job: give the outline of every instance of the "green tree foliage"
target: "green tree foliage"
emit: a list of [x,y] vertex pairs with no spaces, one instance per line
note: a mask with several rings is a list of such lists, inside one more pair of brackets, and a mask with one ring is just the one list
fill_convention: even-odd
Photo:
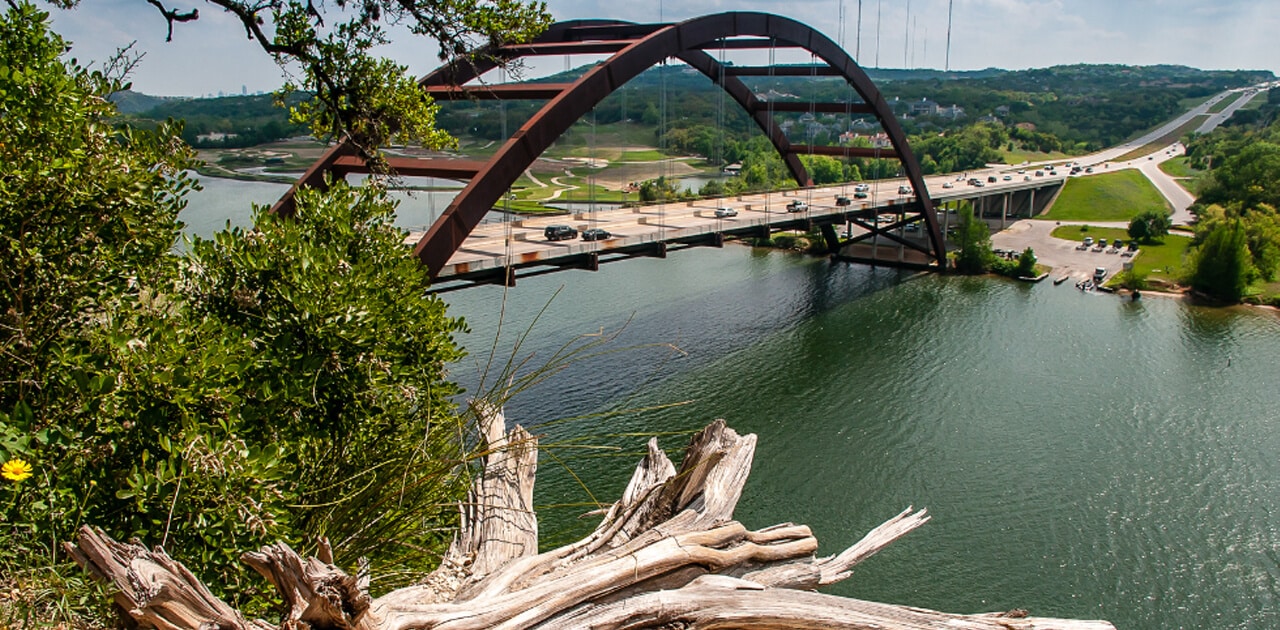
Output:
[[18,457],[32,464],[34,476],[8,486],[10,500],[0,508],[0,576],[48,565],[56,543],[70,538],[81,523],[101,526],[118,539],[136,536],[168,548],[223,594],[242,601],[245,576],[234,558],[246,548],[283,539],[304,550],[320,536],[330,536],[343,565],[365,555],[382,569],[425,569],[445,542],[467,483],[465,428],[450,400],[459,390],[446,381],[446,365],[462,356],[452,337],[463,325],[445,314],[443,302],[426,294],[428,276],[402,248],[404,233],[392,226],[394,204],[376,184],[355,190],[338,181],[327,192],[301,191],[295,220],[283,220],[258,209],[252,230],[233,229],[191,244],[185,257],[169,254],[178,234],[177,213],[191,184],[182,173],[193,157],[171,124],[152,132],[113,129],[107,97],[120,83],[59,59],[67,44],[47,30],[47,15],[20,4],[0,18],[0,154],[7,169],[0,176],[0,236],[6,262],[0,272],[0,461]]
[[1192,269],[1191,285],[1196,290],[1228,302],[1238,302],[1244,295],[1251,278],[1253,270],[1243,221],[1237,219],[1218,223],[1211,228],[1196,253]]
[[985,222],[975,217],[971,206],[962,205],[958,211],[957,241],[960,248],[955,257],[955,270],[967,274],[979,274],[988,271],[995,259],[990,239],[989,229]]
[[1171,222],[1167,213],[1159,211],[1146,211],[1133,218],[1130,222],[1127,230],[1130,237],[1138,241],[1147,242],[1158,241],[1168,234]]
[[1037,258],[1032,248],[1028,247],[1019,255],[1016,271],[1019,277],[1033,277],[1035,274],[1035,267],[1037,263]]
[[1280,201],[1280,186],[1275,178],[1280,178],[1280,122],[1274,122],[1268,127],[1253,129],[1241,127],[1215,130],[1212,134],[1195,138],[1187,146],[1193,162],[1211,168],[1209,180],[1193,209],[1197,214],[1196,243],[1203,247],[1217,227],[1242,222],[1252,266],[1258,278],[1270,282],[1280,273],[1280,215],[1276,210]]
[[[437,147],[448,145],[453,140],[434,125],[438,106],[421,92],[404,67],[376,54],[378,47],[388,44],[387,25],[406,27],[414,35],[429,37],[438,44],[441,60],[459,60],[466,63],[471,50],[482,44],[497,46],[528,41],[550,24],[551,17],[543,2],[518,0],[368,0],[352,5],[340,2],[335,10],[318,3],[287,0],[208,0],[236,18],[242,29],[284,68],[301,67],[300,82],[286,84],[278,96],[282,102],[300,90],[312,98],[293,102],[290,121],[308,126],[316,137],[349,139],[369,158],[375,157],[377,150],[395,140]],[[170,37],[175,23],[199,19],[198,10],[168,9],[158,2],[152,2],[168,22]],[[79,0],[60,0],[55,4],[70,8],[79,4]]]
[[64,405],[53,383],[64,376],[55,363],[70,347],[78,331],[96,324],[95,305],[135,292],[137,284],[154,282],[172,271],[157,265],[173,244],[183,197],[194,185],[183,173],[194,164],[194,152],[174,140],[178,126],[163,124],[156,132],[116,130],[108,123],[115,109],[102,97],[121,88],[121,82],[60,59],[68,43],[46,30],[47,15],[23,3],[0,18],[0,184],[0,248],[4,262],[0,266],[0,418],[9,423],[16,417],[33,418]]

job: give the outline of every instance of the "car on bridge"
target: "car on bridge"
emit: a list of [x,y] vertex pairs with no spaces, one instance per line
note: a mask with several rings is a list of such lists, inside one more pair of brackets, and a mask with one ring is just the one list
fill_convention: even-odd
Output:
[[898,195],[909,195],[913,193],[912,189],[908,186],[904,185],[900,185],[898,189]]
[[582,231],[581,236],[582,240],[587,241],[595,241],[607,239],[611,237],[611,233],[601,228],[590,228]]
[[576,239],[578,236],[578,231],[573,227],[566,225],[549,225],[544,230],[544,237],[548,240],[552,241]]
[[870,185],[863,183],[859,183],[854,186],[854,192],[868,192],[870,189]]
[[858,191],[854,193],[854,197],[858,199],[864,199],[868,198],[868,193],[864,191]]
[[737,210],[733,208],[727,207],[718,207],[714,212],[715,217],[720,218],[724,218],[737,216],[738,214]]
[[789,212],[803,212],[808,210],[808,204],[803,201],[796,200],[787,204],[786,209]]
[[995,183],[998,181],[996,176],[994,175],[990,175],[992,176],[988,176],[987,181],[989,183]]
[[837,196],[835,199],[836,206],[847,206],[851,205],[852,201],[849,197],[841,196]]

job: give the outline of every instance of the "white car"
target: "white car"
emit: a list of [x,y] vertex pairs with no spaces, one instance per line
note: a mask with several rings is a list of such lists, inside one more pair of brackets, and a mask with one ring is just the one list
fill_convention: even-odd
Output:
[[954,188],[954,184],[951,182],[946,182],[941,186],[945,189],[949,189]]
[[898,195],[909,195],[913,193],[912,189],[908,186],[904,185],[900,185],[898,189]]
[[854,192],[869,192],[870,186],[864,183],[854,185]]
[[737,210],[732,208],[726,207],[719,207],[714,211],[715,217],[720,218],[734,217],[738,215]]

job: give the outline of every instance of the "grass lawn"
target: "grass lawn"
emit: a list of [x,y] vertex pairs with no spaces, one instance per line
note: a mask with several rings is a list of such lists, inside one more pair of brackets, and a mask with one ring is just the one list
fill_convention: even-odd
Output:
[[662,160],[668,158],[656,149],[645,149],[643,150],[627,150],[622,152],[618,160],[626,162],[650,162]]
[[[1171,234],[1166,236],[1158,243],[1141,245],[1139,254],[1134,259],[1134,268],[1140,273],[1145,273],[1149,279],[1172,284],[1176,283],[1182,278],[1192,239],[1186,236]],[[1056,227],[1051,233],[1053,237],[1076,242],[1080,242],[1086,236],[1091,236],[1095,239],[1105,238],[1109,241],[1116,239],[1129,240],[1127,230],[1116,228],[1105,228],[1075,225]]]
[[1189,164],[1189,160],[1185,155],[1161,162],[1158,167],[1167,174],[1173,177],[1196,177],[1204,172],[1193,168]]
[[1139,214],[1148,210],[1169,211],[1167,204],[1156,188],[1136,168],[1091,176],[1068,179],[1063,190],[1049,212],[1036,218],[1047,220],[1070,221],[1128,221]]

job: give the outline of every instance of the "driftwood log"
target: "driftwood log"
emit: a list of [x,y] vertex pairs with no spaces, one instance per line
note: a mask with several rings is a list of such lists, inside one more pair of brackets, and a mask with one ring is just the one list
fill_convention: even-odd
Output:
[[751,532],[732,517],[749,472],[756,441],[755,435],[740,436],[718,420],[694,436],[678,470],[652,439],[620,500],[611,506],[594,532],[575,543],[539,554],[532,495],[537,455],[536,440],[519,426],[507,433],[501,413],[490,413],[482,421],[489,454],[464,510],[461,529],[441,565],[419,583],[373,599],[368,592],[368,566],[351,576],[331,563],[331,552],[322,545],[317,557],[302,558],[283,542],[241,556],[277,588],[288,612],[278,625],[246,618],[213,595],[184,567],[161,550],[116,542],[98,530],[83,527],[76,543],[65,545],[80,565],[118,590],[116,601],[140,626],[169,630],[372,630],[528,628],[669,628],[1012,629],[1115,630],[1108,622],[1034,618],[1022,610],[978,615],[958,615],[821,594],[814,589],[846,579],[858,563],[929,520],[924,510],[904,510],[836,556],[816,557],[818,543],[807,526],[786,523]]

